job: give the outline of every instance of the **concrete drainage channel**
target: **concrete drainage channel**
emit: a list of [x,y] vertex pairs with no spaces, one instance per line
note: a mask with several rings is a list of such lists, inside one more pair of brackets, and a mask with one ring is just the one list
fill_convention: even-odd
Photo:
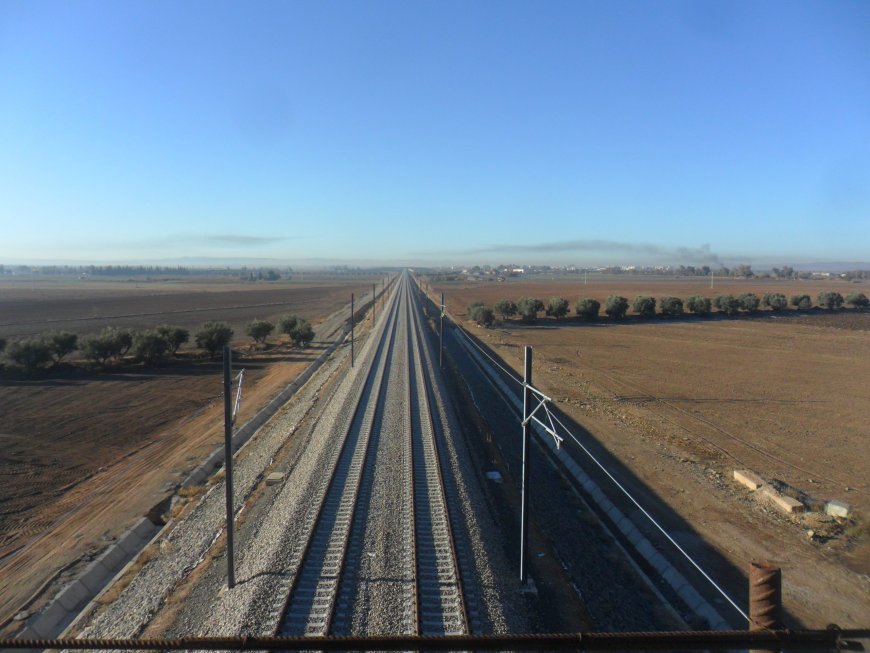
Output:
[[[140,552],[159,536],[167,525],[155,523],[149,517],[144,517],[89,565],[81,576],[62,590],[47,606],[43,611],[29,618],[24,629],[15,636],[19,639],[48,639],[66,635],[66,631],[79,615],[134,563]],[[340,336],[325,350],[292,382],[233,435],[233,449],[234,453],[243,447],[251,438],[311,377],[346,339],[349,332],[349,325],[345,322]],[[225,462],[224,446],[219,446],[180,483],[182,488],[201,485]],[[156,514],[163,511],[151,510]]]
[[[663,578],[690,610],[707,621],[713,630],[729,630],[733,628],[719,613],[666,558],[662,555],[621,510],[571,456],[561,454],[552,438],[536,425],[532,424],[532,430],[540,444],[544,445],[554,460],[561,465],[563,471],[572,478],[595,504],[599,512],[606,517],[611,529],[619,531],[638,555]],[[488,361],[462,338],[455,339],[473,359],[503,396],[521,413],[523,401],[514,394]],[[650,586],[658,593],[653,582],[649,579]]]

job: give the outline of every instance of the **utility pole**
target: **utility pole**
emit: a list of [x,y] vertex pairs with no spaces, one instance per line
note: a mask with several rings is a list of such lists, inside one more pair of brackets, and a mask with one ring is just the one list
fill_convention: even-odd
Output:
[[376,285],[374,282],[372,285],[372,322],[373,328],[376,321]]
[[524,353],[523,415],[522,430],[522,458],[521,481],[521,532],[520,555],[520,579],[522,587],[526,585],[528,573],[527,566],[528,529],[528,508],[529,488],[528,484],[529,432],[531,416],[530,415],[532,395],[530,388],[532,381],[532,347],[524,346]]
[[231,350],[229,346],[224,346],[223,351],[224,418],[225,424],[225,470],[227,551],[227,584],[230,589],[235,586],[234,563],[234,520],[233,497],[233,458],[232,435],[233,428],[232,419],[231,382]]
[[439,331],[439,368],[443,368],[443,335],[444,315],[445,311],[444,300],[444,294],[442,291],[441,296],[440,328]]
[[714,285],[714,272],[712,268],[711,269],[711,283],[710,288],[713,289]]
[[355,366],[354,365],[354,295],[352,292],[351,299],[351,315],[350,319],[351,323],[351,333],[350,331],[351,339],[351,367]]

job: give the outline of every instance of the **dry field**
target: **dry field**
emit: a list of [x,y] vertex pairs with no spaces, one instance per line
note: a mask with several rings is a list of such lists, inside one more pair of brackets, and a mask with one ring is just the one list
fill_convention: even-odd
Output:
[[274,319],[284,313],[292,312],[310,320],[326,314],[338,302],[349,302],[351,292],[371,292],[371,283],[381,280],[352,278],[309,282],[285,281],[266,283],[243,283],[220,279],[193,279],[182,281],[115,281],[66,279],[44,280],[0,276],[0,338],[33,335],[51,329],[70,330],[82,336],[96,333],[106,326],[128,327],[141,329],[168,323],[193,330],[205,321],[220,320],[228,322],[239,337],[244,336],[244,325],[253,319]]
[[[657,496],[740,571],[752,560],[772,560],[783,566],[786,609],[807,626],[822,627],[831,622],[866,627],[870,610],[870,495],[867,389],[870,385],[870,313],[813,311],[809,314],[746,318],[629,320],[618,324],[544,319],[531,328],[513,320],[486,330],[465,322],[465,326],[487,344],[522,376],[522,345],[533,345],[535,381]],[[573,304],[580,296],[603,300],[610,294],[655,296],[755,292],[807,293],[814,298],[819,290],[870,292],[870,285],[832,282],[719,281],[711,292],[708,279],[590,278],[588,285],[564,280],[433,284],[432,291],[445,293],[448,311],[461,321],[469,303],[479,300],[491,305],[500,298],[563,296]],[[857,521],[843,524],[816,514],[790,519],[750,499],[749,493],[731,480],[734,468],[751,468],[767,479],[781,481],[814,500],[840,499],[854,506]]]
[[[98,550],[166,496],[222,439],[221,364],[195,358],[190,350],[157,370],[127,364],[104,372],[89,372],[70,365],[29,378],[6,371],[0,376],[0,628],[45,583],[84,556]],[[245,392],[240,424],[285,387],[326,345],[316,341],[304,350],[293,349],[273,335],[269,340],[276,346],[259,352],[244,335],[244,324],[254,318],[272,319],[291,311],[315,323],[349,302],[350,292],[370,292],[372,279],[347,279],[312,283],[254,284],[201,282],[157,283],[38,281],[0,280],[0,335],[16,336],[63,328],[85,335],[111,325],[144,328],[165,322],[193,329],[208,319],[227,320],[235,330],[236,365],[246,367]]]

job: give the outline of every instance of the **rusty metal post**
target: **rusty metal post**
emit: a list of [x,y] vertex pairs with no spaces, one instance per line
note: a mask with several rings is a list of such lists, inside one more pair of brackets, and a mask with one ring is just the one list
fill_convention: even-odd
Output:
[[[771,564],[751,562],[749,569],[749,614],[750,620],[749,629],[753,631],[760,630],[774,630],[782,628],[782,608],[781,569]],[[766,649],[754,650],[754,653],[763,653]]]

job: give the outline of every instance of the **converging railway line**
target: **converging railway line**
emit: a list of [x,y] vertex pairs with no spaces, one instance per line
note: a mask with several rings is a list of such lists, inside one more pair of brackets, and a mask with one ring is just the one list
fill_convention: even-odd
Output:
[[[495,464],[487,440],[463,399],[439,367],[439,355],[416,288],[408,272],[400,274],[366,337],[339,349],[312,381],[234,457],[238,544],[233,563],[237,582],[230,588],[224,564],[200,564],[221,557],[220,535],[224,526],[223,481],[218,478],[184,518],[169,524],[154,555],[106,607],[82,615],[76,631],[93,637],[132,637],[161,622],[169,636],[242,634],[293,637],[402,635],[407,636],[474,635],[586,627],[589,604],[600,608],[594,618],[606,626],[641,629],[673,626],[673,614],[659,605],[662,598],[630,564],[614,564],[622,551],[584,503],[565,490],[540,455],[535,458],[532,478],[543,490],[535,511],[543,517],[558,512],[554,530],[566,555],[561,556],[541,532],[533,537],[533,574],[544,590],[539,594],[518,582],[511,483],[487,485],[483,471]],[[518,433],[512,413],[494,402],[492,409],[504,434]],[[450,367],[463,372],[479,399],[489,391],[472,367]],[[265,469],[284,472],[278,485],[267,488],[262,483]]]
[[[317,636],[387,632],[412,635],[470,634],[469,607],[476,604],[463,587],[462,558],[468,565],[467,543],[457,541],[451,519],[454,493],[446,487],[438,440],[439,430],[432,415],[429,385],[434,371],[408,278],[404,276],[393,296],[368,360],[356,361],[367,368],[340,443],[335,444],[334,466],[321,475],[320,497],[306,519],[304,541],[295,544],[291,566],[298,569],[289,590],[277,634],[287,636]],[[392,501],[389,506],[375,505],[377,494]]]

